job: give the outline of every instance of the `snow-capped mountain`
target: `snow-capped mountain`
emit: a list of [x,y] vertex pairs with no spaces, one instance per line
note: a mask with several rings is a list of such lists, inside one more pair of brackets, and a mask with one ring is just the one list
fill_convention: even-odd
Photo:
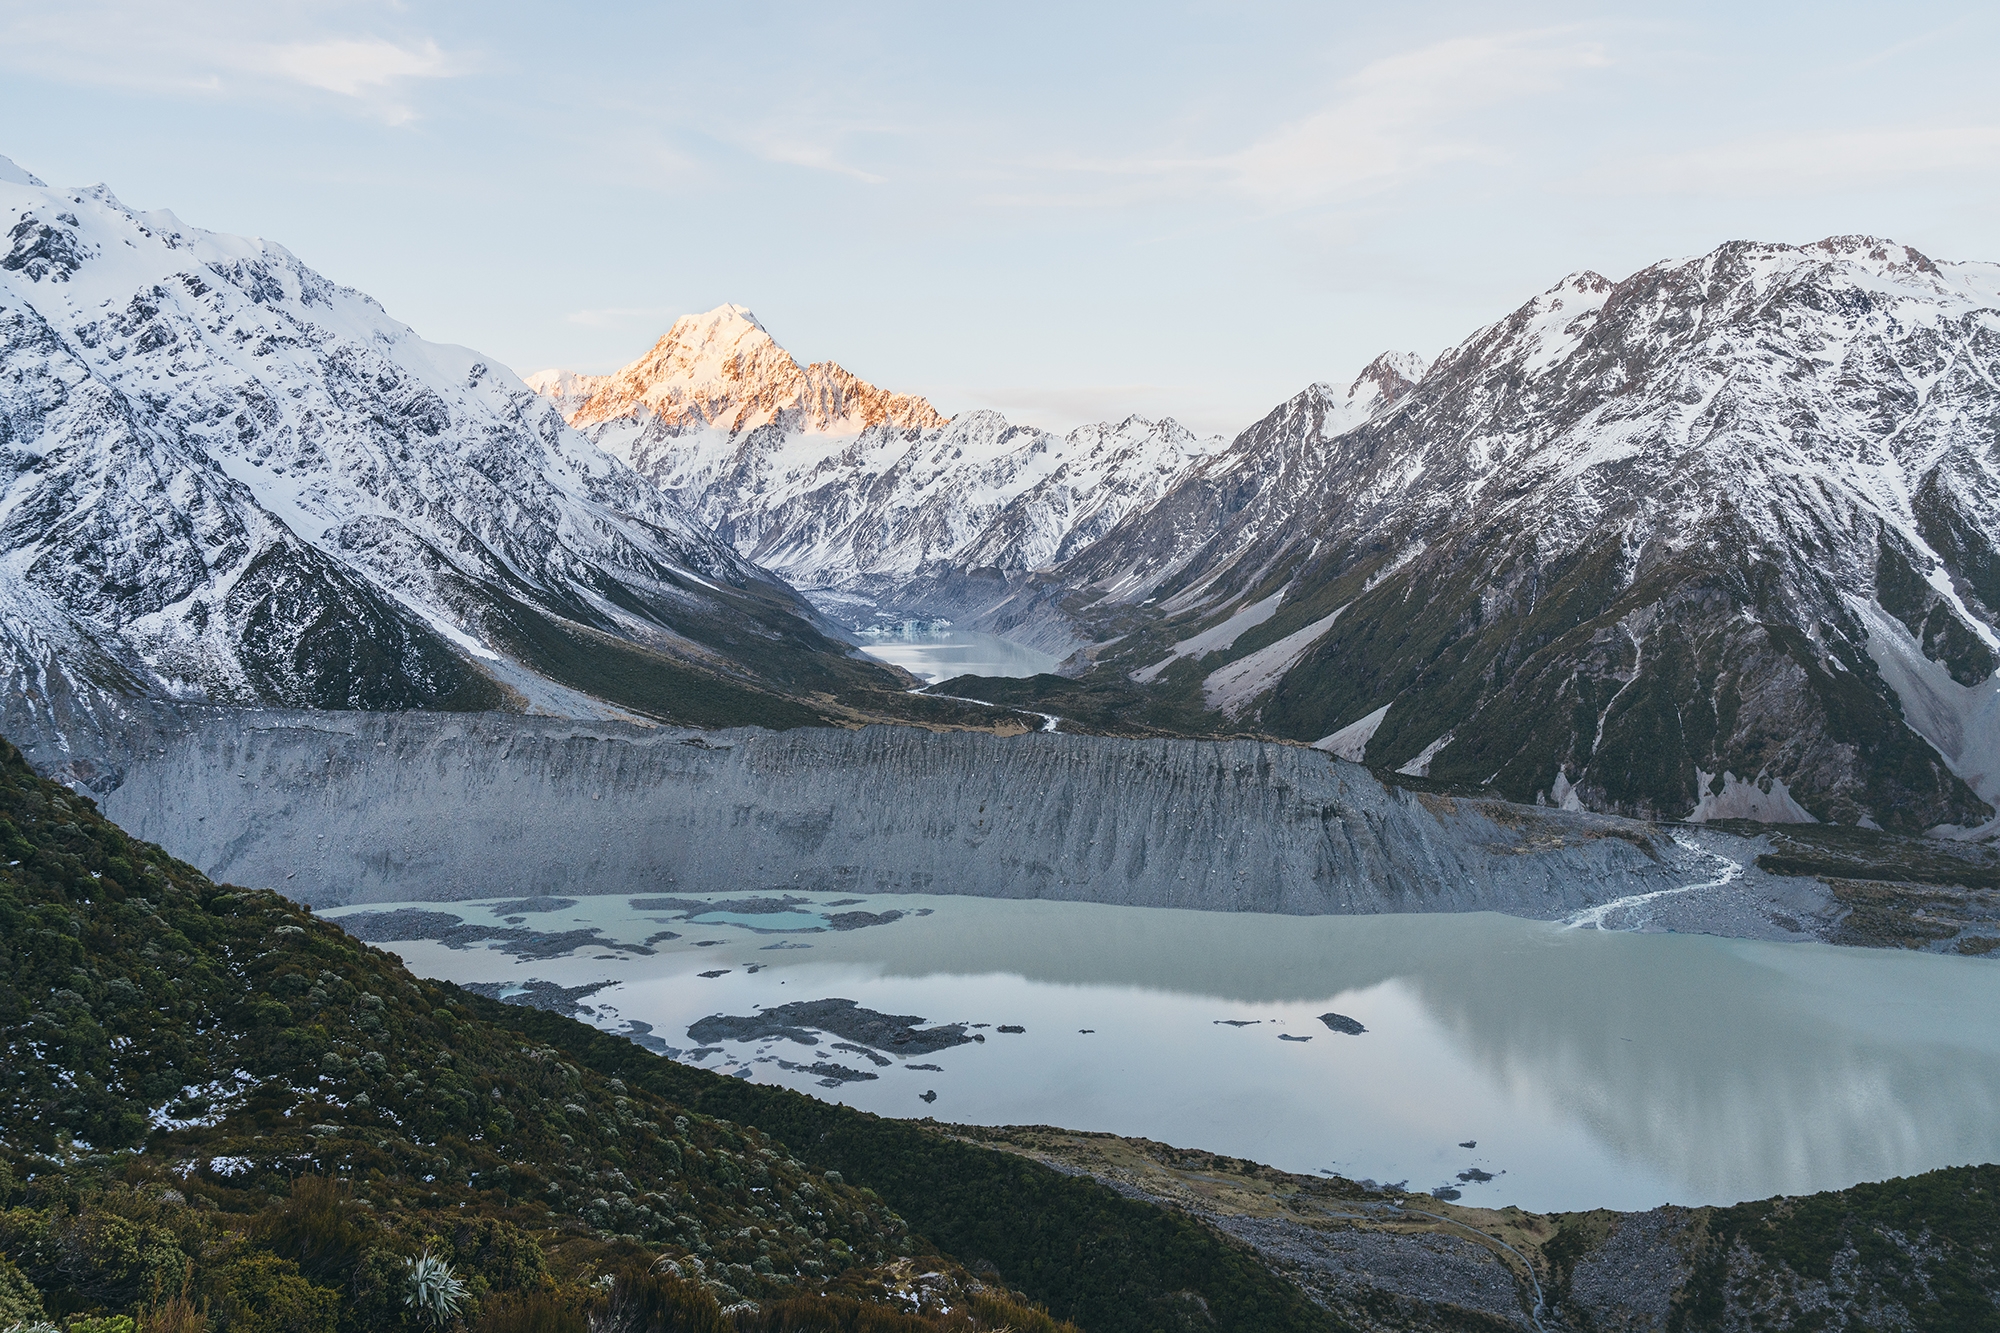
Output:
[[1134,418],[1059,435],[1011,424],[995,412],[974,412],[946,420],[920,397],[887,393],[828,362],[800,368],[745,308],[727,305],[679,320],[647,355],[613,376],[593,378],[546,370],[527,379],[597,444],[651,479],[746,556],[803,588],[855,593],[892,607],[922,602],[939,611],[940,580],[972,568],[1011,574],[1057,563],[1159,496],[1191,465],[1219,450],[1223,440],[1198,438],[1176,423]]
[[735,436],[769,426],[783,432],[848,433],[878,425],[923,429],[941,426],[945,420],[923,398],[885,392],[829,362],[802,367],[771,338],[749,310],[728,304],[701,315],[682,316],[647,355],[610,377],[571,377],[572,392],[587,390],[591,394],[573,414],[574,424],[586,428],[614,420],[633,423],[633,436],[622,436],[624,450],[644,466],[651,463],[660,441],[707,430]]
[[[1057,574],[1064,584],[1085,583],[1110,606],[1151,599],[1164,582],[1193,563],[1218,572],[1236,565],[1229,544],[1281,536],[1275,529],[1291,519],[1290,507],[1309,500],[1306,494],[1353,467],[1344,454],[1346,435],[1402,400],[1425,373],[1428,363],[1418,354],[1390,352],[1375,358],[1344,391],[1324,381],[1311,385],[1238,436],[1228,448],[1193,467],[1155,503],[1136,511],[1127,526],[1138,532],[1084,554]],[[1205,604],[1200,590],[1166,602],[1169,612]]]
[[1495,787],[1510,797],[1674,817],[1808,818],[1909,828],[1986,824],[2000,780],[2000,265],[1940,263],[1892,242],[1847,236],[1804,247],[1739,243],[1612,282],[1589,272],[1572,277],[1442,356],[1410,387],[1415,366],[1378,365],[1389,406],[1349,427],[1321,385],[1306,390],[1044,581],[1100,639],[1125,636],[1098,654],[1098,667],[1276,733],[1409,773]]
[[811,624],[812,610],[625,465],[594,447],[508,371],[468,349],[425,342],[363,294],[331,283],[277,244],[188,228],[167,212],[135,213],[102,187],[55,191],[0,158],[0,670],[7,674],[7,727],[60,728],[100,703],[137,696],[341,707],[525,707],[606,712],[606,704],[698,718],[744,682],[788,690],[827,690],[874,672]]

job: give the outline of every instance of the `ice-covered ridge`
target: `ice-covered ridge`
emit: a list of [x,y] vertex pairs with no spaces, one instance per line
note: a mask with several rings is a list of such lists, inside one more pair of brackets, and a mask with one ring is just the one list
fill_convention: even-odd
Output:
[[726,304],[705,313],[680,317],[648,354],[594,386],[594,392],[569,414],[572,424],[586,428],[611,420],[641,416],[669,433],[708,429],[739,433],[775,424],[784,429],[815,433],[849,434],[878,425],[924,429],[943,425],[944,418],[921,397],[884,392],[829,361],[801,368],[746,307]]

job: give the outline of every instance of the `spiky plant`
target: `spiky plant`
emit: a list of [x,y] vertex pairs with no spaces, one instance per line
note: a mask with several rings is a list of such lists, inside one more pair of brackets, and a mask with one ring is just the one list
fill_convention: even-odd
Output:
[[408,1285],[404,1303],[415,1310],[419,1319],[440,1326],[455,1317],[466,1294],[466,1284],[457,1278],[451,1266],[443,1259],[433,1255],[426,1249],[417,1257],[408,1261]]

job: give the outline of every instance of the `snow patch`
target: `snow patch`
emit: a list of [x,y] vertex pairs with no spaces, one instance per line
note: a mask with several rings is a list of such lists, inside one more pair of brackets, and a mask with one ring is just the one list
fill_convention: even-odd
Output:
[[1312,743],[1312,748],[1319,749],[1354,762],[1361,762],[1367,746],[1385,718],[1392,704],[1386,704],[1367,715]]
[[1520,344],[1528,351],[1522,367],[1533,376],[1566,357],[1579,343],[1611,291],[1613,285],[1596,273],[1584,272],[1569,277],[1530,303],[1531,312],[1519,334]]
[[1345,604],[1329,615],[1212,673],[1202,682],[1205,708],[1235,714],[1292,668],[1303,656],[1334,624],[1349,604]]
[[1867,625],[1867,648],[1883,678],[1900,701],[1906,723],[1936,749],[1951,769],[1984,800],[2000,806],[2000,673],[1972,686],[1959,685],[1943,664],[1929,660],[1903,624],[1871,602],[1850,597],[1849,604]]
[[20,167],[10,158],[0,155],[0,182],[42,188],[46,188],[45,183]]
[[612,383],[614,377],[606,375],[590,375],[557,369],[548,369],[521,376],[525,388],[552,401],[568,422],[592,396]]
[[1404,548],[1393,558],[1370,575],[1364,582],[1363,592],[1371,591],[1424,553],[1429,548],[1423,540],[1417,540]]
[[1428,745],[1418,755],[1396,770],[1398,774],[1420,777],[1428,777],[1431,764],[1435,757],[1452,742],[1456,733],[1449,731]]
[[1272,595],[1238,611],[1219,624],[1173,645],[1170,656],[1160,662],[1133,673],[1131,679],[1148,684],[1176,659],[1183,657],[1198,657],[1211,652],[1226,650],[1244,633],[1275,615],[1287,589],[1281,589]]

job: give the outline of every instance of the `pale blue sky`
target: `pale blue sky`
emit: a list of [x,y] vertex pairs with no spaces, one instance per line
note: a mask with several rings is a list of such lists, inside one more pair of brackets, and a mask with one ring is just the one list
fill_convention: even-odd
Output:
[[1944,258],[2000,259],[2000,11],[1991,5],[1239,4],[435,4],[0,0],[0,151],[54,184],[107,183],[133,206],[172,208],[191,224],[276,238],[333,278],[367,290],[427,337],[473,345],[524,372],[550,365],[605,371],[639,355],[679,312],[745,303],[801,359],[833,358],[884,387],[926,393],[946,412],[989,405],[1052,427],[1137,411],[1233,432],[1313,379],[1344,380],[1385,347],[1435,353],[1577,268],[1622,277],[1656,259],[1698,253],[1732,237],[1805,243],[1841,231],[1882,233]]

